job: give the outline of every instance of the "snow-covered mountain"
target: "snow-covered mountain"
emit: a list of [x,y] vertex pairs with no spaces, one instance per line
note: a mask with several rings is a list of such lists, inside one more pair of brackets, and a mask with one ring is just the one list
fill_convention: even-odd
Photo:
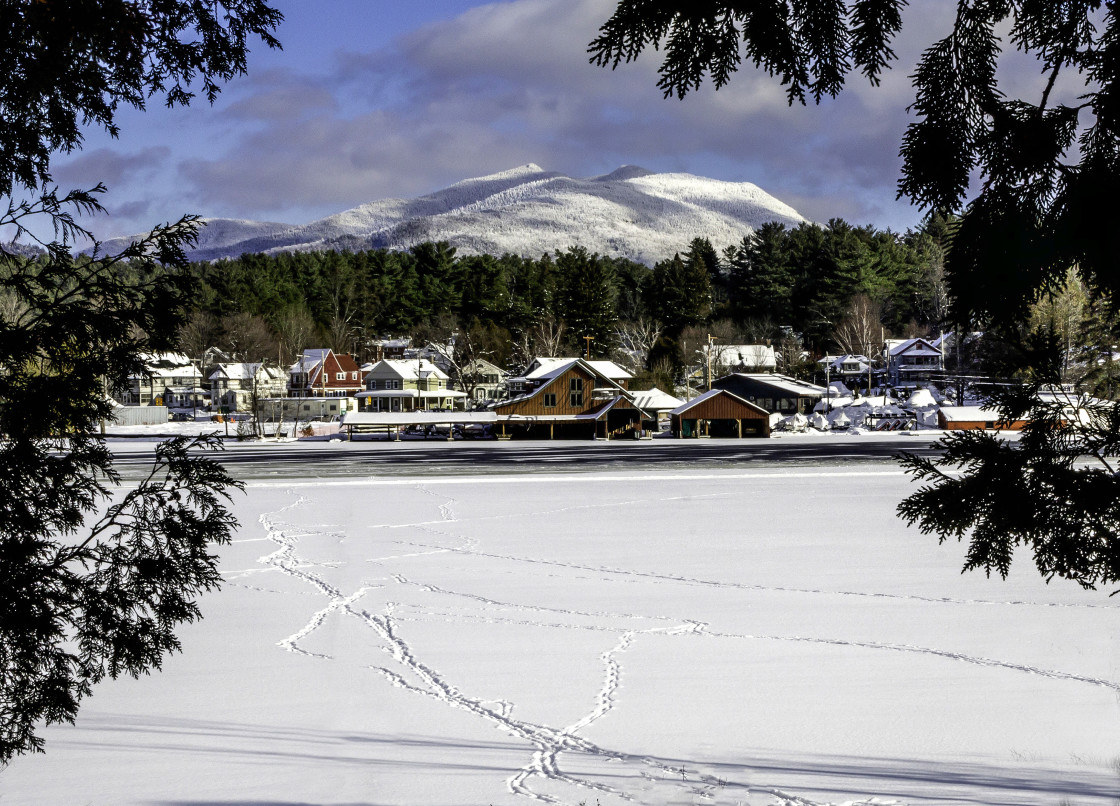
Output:
[[423,241],[448,241],[458,248],[460,254],[511,253],[535,257],[574,244],[605,255],[625,257],[650,264],[684,250],[695,236],[708,237],[718,249],[737,242],[763,223],[776,220],[792,226],[805,220],[795,210],[750,183],[725,182],[682,173],[655,174],[634,166],[625,166],[609,174],[578,180],[530,164],[505,172],[462,181],[443,190],[413,199],[389,199],[372,202],[301,226],[210,218],[191,259],[208,260],[254,252],[325,250],[406,249]]

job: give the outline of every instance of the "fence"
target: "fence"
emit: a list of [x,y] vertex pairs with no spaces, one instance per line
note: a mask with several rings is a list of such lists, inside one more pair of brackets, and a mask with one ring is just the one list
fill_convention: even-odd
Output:
[[148,425],[158,425],[167,424],[169,417],[168,407],[164,406],[122,406],[113,408],[113,424],[121,426]]

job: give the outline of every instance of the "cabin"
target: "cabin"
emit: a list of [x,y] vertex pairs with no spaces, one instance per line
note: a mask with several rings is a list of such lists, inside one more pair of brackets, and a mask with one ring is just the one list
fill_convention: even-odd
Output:
[[723,389],[712,389],[670,411],[670,428],[673,436],[680,438],[721,437],[739,438],[748,437],[770,437],[770,412]]
[[537,359],[523,377],[511,380],[510,389],[524,390],[509,399],[495,403],[490,409],[497,415],[496,427],[499,437],[554,438],[601,438],[638,437],[642,432],[644,423],[654,418],[635,404],[633,398],[620,381],[609,377],[607,373],[622,372],[622,381],[629,380],[630,376],[611,362],[589,361],[578,359]]
[[1020,430],[1027,424],[1027,420],[1018,420],[1001,423],[998,411],[986,407],[976,406],[943,406],[937,411],[938,427],[944,430],[1005,430],[1016,431]]

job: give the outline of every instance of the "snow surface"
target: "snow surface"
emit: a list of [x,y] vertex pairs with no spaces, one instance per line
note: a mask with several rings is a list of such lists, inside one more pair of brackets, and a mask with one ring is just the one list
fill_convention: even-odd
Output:
[[[694,237],[708,237],[718,249],[738,243],[761,224],[775,220],[793,227],[805,220],[797,211],[750,183],[725,182],[682,173],[656,174],[634,166],[624,166],[608,175],[587,179],[571,178],[530,164],[507,171],[467,180],[420,198],[378,200],[301,226],[209,218],[192,259],[207,260],[258,252],[385,248],[403,250],[423,241],[449,241],[463,254],[514,254],[535,257],[576,244],[591,251],[651,264],[684,249]],[[109,252],[125,247],[125,239],[105,243]]]
[[151,677],[100,684],[75,725],[47,729],[47,755],[20,758],[0,775],[0,803],[117,805],[286,804],[800,804],[847,803],[1112,805],[1120,794],[1120,602],[1067,584],[1045,585],[1024,556],[1007,582],[958,573],[964,551],[904,527],[893,510],[913,485],[887,464],[860,468],[802,468],[795,471],[678,471],[317,479],[252,480],[235,505],[243,527],[220,558],[226,586],[202,601],[205,620],[182,631],[183,651]]

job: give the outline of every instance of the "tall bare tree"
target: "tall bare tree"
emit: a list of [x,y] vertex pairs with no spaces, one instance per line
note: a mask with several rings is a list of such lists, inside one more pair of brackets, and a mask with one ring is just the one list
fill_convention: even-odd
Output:
[[884,334],[881,322],[882,316],[882,304],[864,294],[858,294],[853,297],[843,318],[834,333],[834,338],[842,353],[857,355],[861,354],[871,358],[873,346],[881,342]]

